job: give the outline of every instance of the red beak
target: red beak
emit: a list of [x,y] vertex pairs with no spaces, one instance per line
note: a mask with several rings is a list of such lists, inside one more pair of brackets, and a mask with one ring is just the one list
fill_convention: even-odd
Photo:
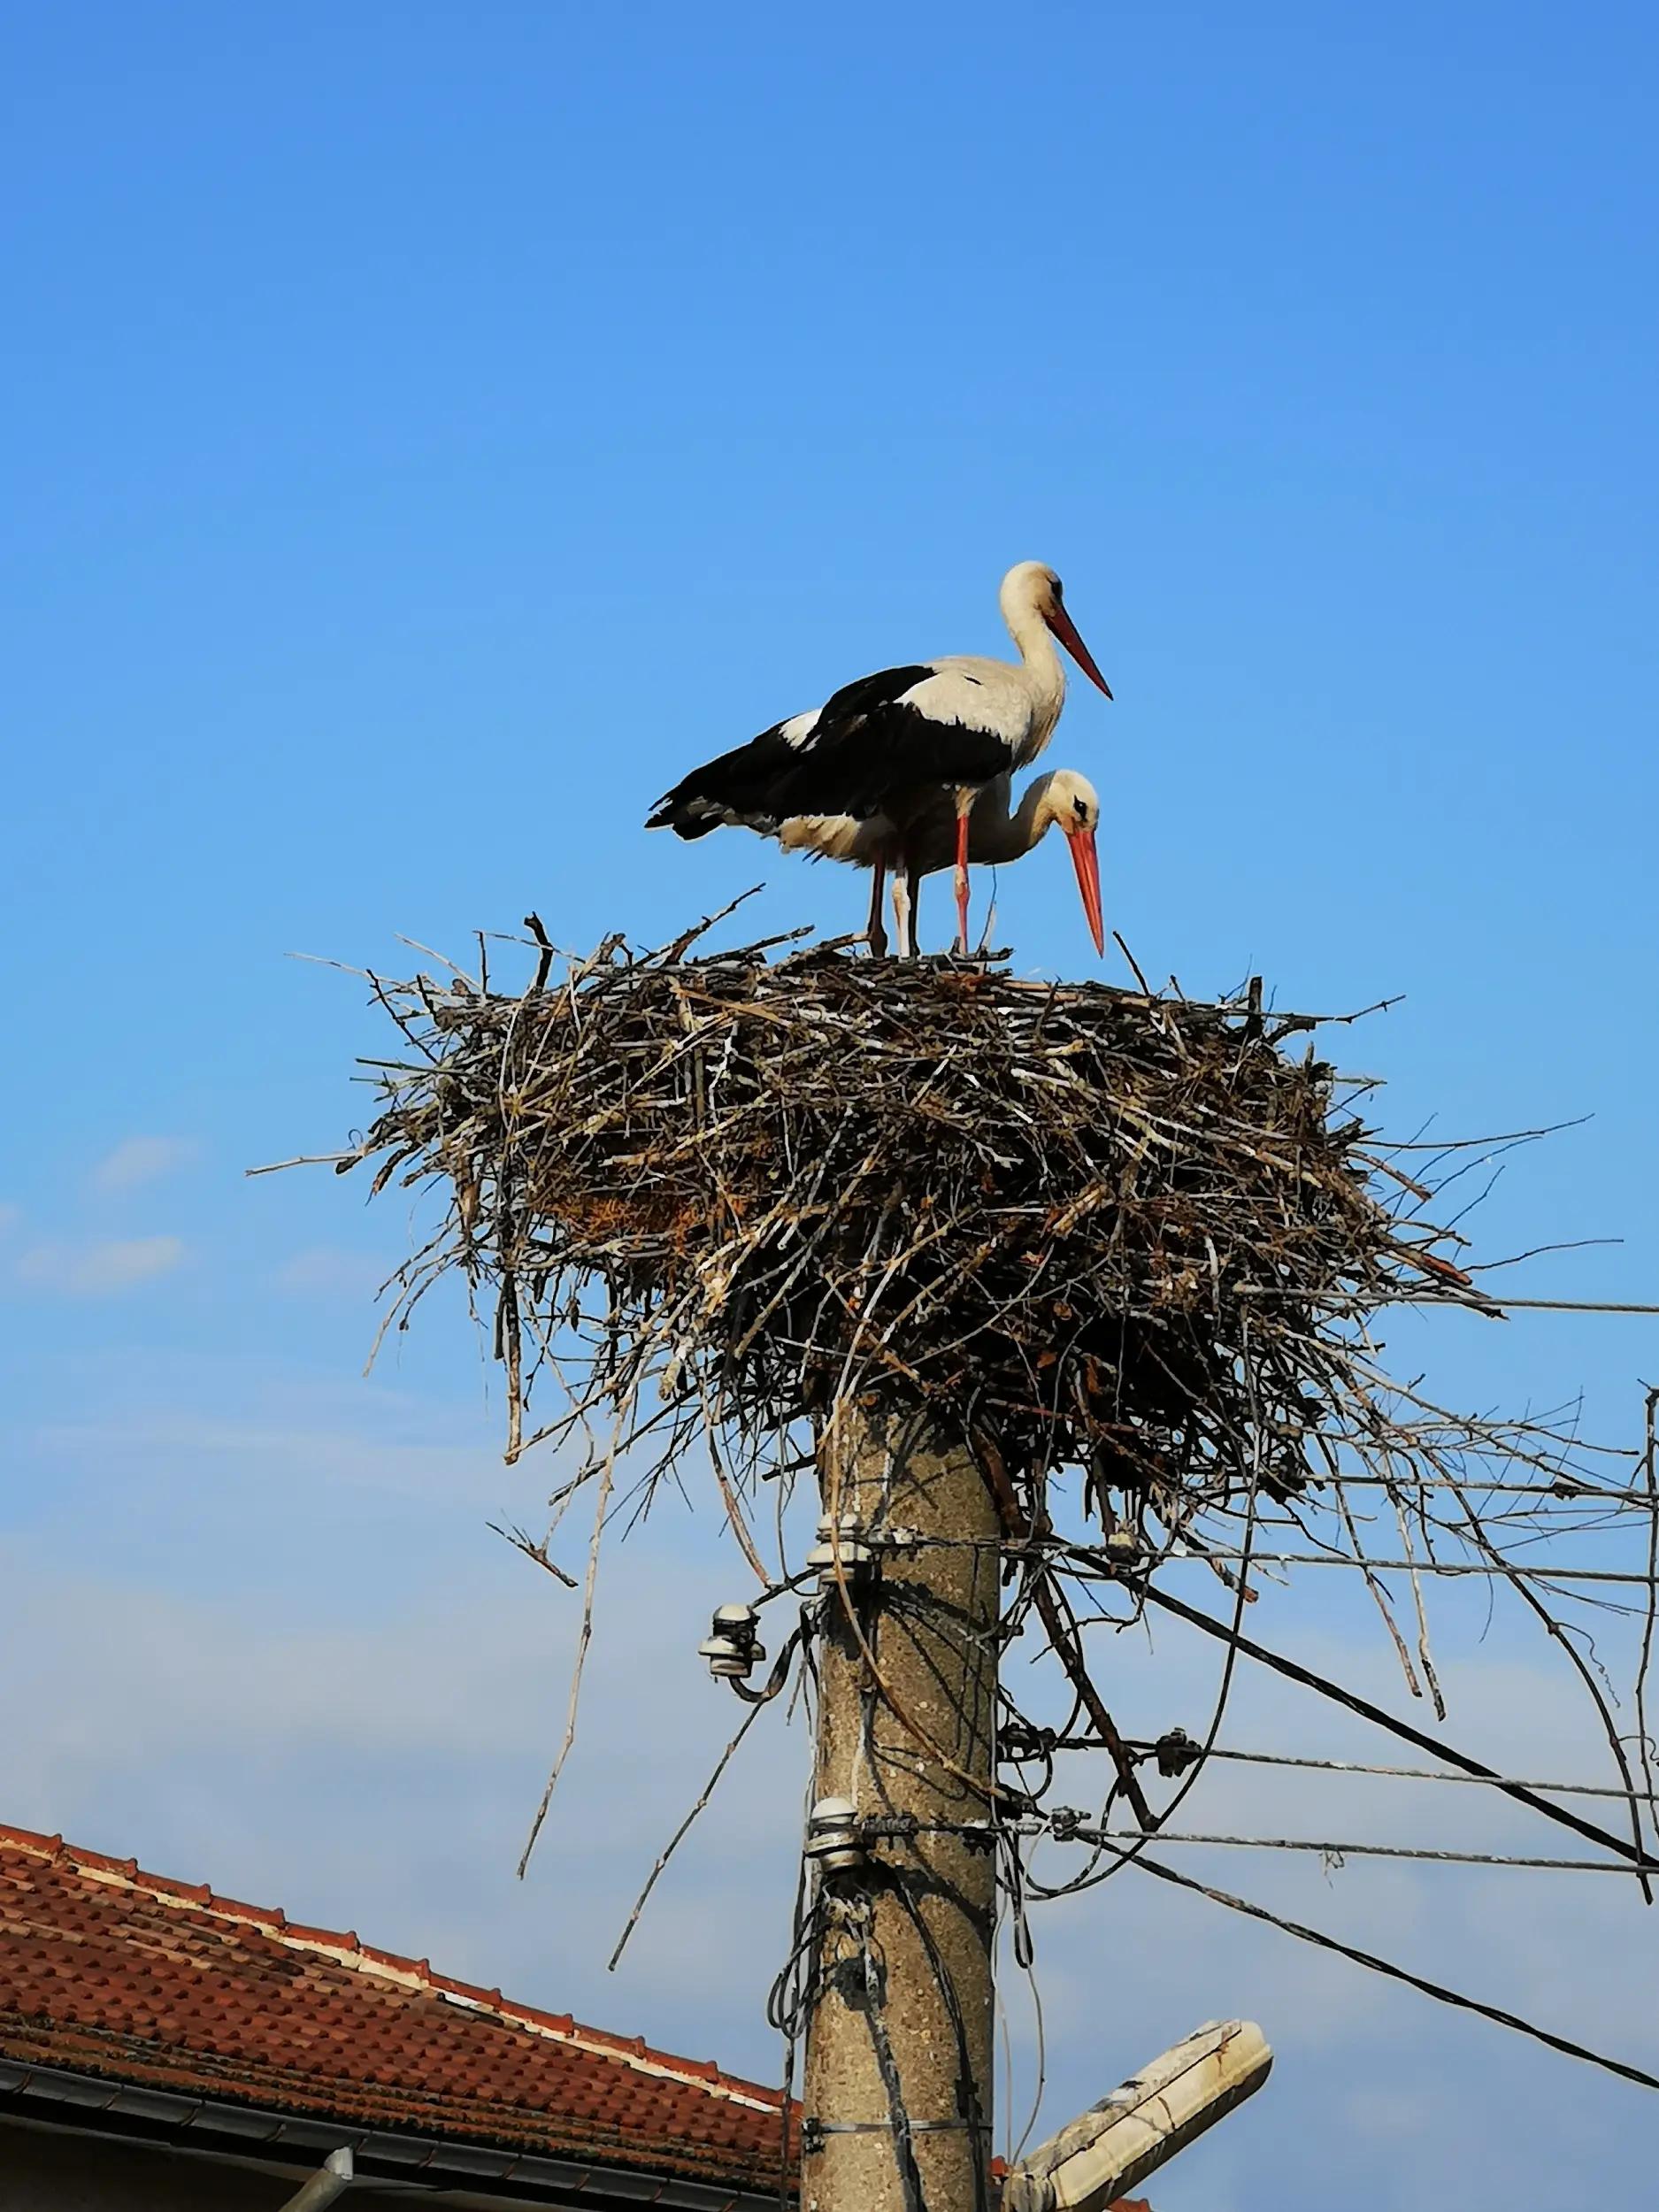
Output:
[[1103,918],[1095,835],[1092,827],[1066,832],[1086,915],[1097,953],[1103,955],[1104,944]]
[[1110,701],[1112,694],[1064,606],[1056,600],[1043,617],[1048,626],[1066,649],[1079,667]]

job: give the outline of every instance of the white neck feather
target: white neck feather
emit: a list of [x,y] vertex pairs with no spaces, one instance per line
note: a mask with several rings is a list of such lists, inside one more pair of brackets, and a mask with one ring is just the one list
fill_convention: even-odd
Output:
[[1064,668],[1049,629],[1031,597],[1010,593],[1003,600],[1002,611],[1010,634],[1019,652],[1025,678],[1037,706],[1034,752],[1045,741],[1056,723],[1064,701],[1066,684]]
[[1048,803],[1055,772],[1034,778],[1023,793],[1017,810],[1009,812],[1010,787],[1005,782],[999,787],[999,809],[992,814],[984,800],[975,810],[972,826],[974,856],[989,864],[1018,859],[1034,849],[1056,818]]

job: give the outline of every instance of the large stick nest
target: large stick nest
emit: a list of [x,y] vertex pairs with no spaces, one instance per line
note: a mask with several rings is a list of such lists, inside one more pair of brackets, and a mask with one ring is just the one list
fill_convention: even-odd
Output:
[[1379,1158],[1347,1087],[1306,1041],[1312,1018],[1263,1016],[1258,992],[1214,1005],[1093,985],[1048,985],[953,962],[877,962],[828,946],[769,959],[766,946],[690,959],[685,942],[639,957],[618,943],[512,997],[464,981],[378,987],[421,1056],[380,1070],[385,1104],[357,1153],[408,1184],[435,1177],[452,1194],[447,1225],[403,1279],[409,1301],[450,1265],[494,1287],[518,1448],[523,1403],[540,1365],[555,1361],[580,1411],[656,1395],[648,1420],[714,1419],[759,1448],[848,1393],[883,1393],[987,1443],[1026,1481],[1064,1465],[1146,1497],[1169,1524],[1248,1483],[1281,1495],[1335,1468],[1344,1445],[1391,1467],[1402,1437],[1381,1411],[1359,1318],[1403,1296],[1491,1305],[1435,1248],[1444,1237],[1393,1202],[1417,1187]]

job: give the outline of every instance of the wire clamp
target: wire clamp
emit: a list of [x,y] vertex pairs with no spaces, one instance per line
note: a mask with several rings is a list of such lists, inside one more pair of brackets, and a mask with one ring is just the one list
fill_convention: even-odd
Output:
[[920,1532],[911,1527],[893,1525],[870,1531],[870,1540],[874,1547],[882,1551],[896,1554],[918,1551],[924,1547],[925,1540]]
[[[835,2121],[821,2119],[816,2115],[804,2116],[801,2124],[801,2149],[803,2156],[824,2151],[830,2135],[893,2132],[897,2124],[892,2119]],[[960,2116],[932,2119],[906,2119],[902,2124],[907,2134],[968,2131],[988,2135],[994,2131],[990,2121]]]
[[1152,1747],[1160,1775],[1166,1778],[1178,1778],[1202,1757],[1202,1748],[1182,1727],[1175,1726],[1167,1731]]

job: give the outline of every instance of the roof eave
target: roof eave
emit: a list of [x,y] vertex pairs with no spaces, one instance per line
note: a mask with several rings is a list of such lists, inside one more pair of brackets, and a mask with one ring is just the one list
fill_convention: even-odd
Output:
[[[422,2186],[497,2191],[506,2200],[580,2207],[586,2212],[615,2212],[645,2202],[670,2212],[776,2212],[778,2191],[578,2161],[404,2132],[392,2133],[269,2108],[203,2099],[23,2060],[0,2058],[0,2112],[109,2134],[119,2134],[203,2153],[314,2165],[332,2149],[350,2147],[362,2180],[419,2180]],[[641,2180],[652,2192],[642,2197]]]

